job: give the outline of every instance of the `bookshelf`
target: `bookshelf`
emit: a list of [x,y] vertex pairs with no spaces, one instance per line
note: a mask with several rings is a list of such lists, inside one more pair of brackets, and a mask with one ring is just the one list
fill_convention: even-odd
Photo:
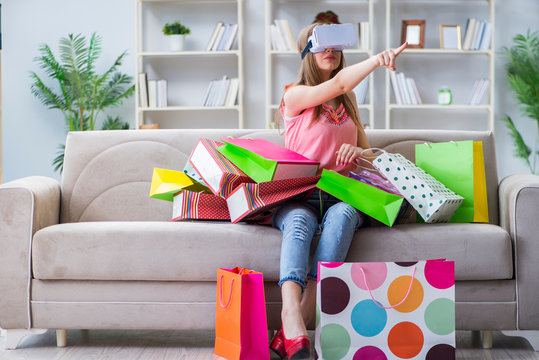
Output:
[[[136,46],[136,126],[158,123],[162,128],[205,127],[204,121],[208,121],[208,127],[244,128],[243,93],[244,89],[243,20],[243,0],[135,0]],[[223,78],[238,78],[237,98],[234,105],[222,106],[204,106],[204,98],[211,81]],[[141,90],[144,94],[144,87],[139,86],[139,73],[146,73],[147,80],[166,80],[166,106],[152,106],[141,103]],[[170,51],[165,36],[161,31],[164,23],[177,20],[192,30],[191,34],[187,35],[185,48],[181,51]],[[237,31],[230,50],[206,50],[218,22],[226,24],[237,24]],[[223,119],[222,123],[209,122]],[[198,121],[193,121],[194,116]]]
[[[398,115],[412,109],[416,114],[423,111],[432,114],[443,114],[451,112],[486,120],[483,130],[494,130],[494,57],[495,0],[386,0],[386,48],[394,48],[401,44],[401,21],[409,19],[413,16],[417,19],[427,19],[426,36],[430,35],[425,42],[425,47],[406,49],[399,57],[398,71],[406,72],[415,68],[419,68],[427,62],[435,62],[441,64],[440,68],[425,75],[416,70],[413,78],[417,80],[420,94],[422,93],[420,83],[426,87],[422,89],[429,94],[430,98],[422,104],[410,105],[398,104],[393,88],[389,71],[386,75],[385,82],[385,129],[402,126],[398,122]],[[485,50],[440,49],[439,32],[435,35],[436,27],[443,24],[461,24],[462,41],[466,32],[467,18],[476,17],[488,21],[491,26],[490,46]],[[459,89],[461,95],[457,101],[449,105],[438,105],[434,100],[433,93],[444,84],[439,81],[445,72],[445,80],[451,88]],[[475,81],[481,78],[488,79],[489,85],[482,103],[470,105],[468,101]],[[432,121],[433,127],[438,127],[440,123]],[[475,74],[473,69],[477,69]]]
[[[301,64],[301,59],[297,50],[274,50],[272,44],[271,24],[275,24],[275,20],[288,20],[295,45],[300,30],[311,23],[319,12],[325,12],[330,8],[338,15],[340,23],[351,23],[357,25],[361,22],[368,22],[370,30],[368,34],[368,40],[369,46],[365,49],[345,49],[344,53],[346,64],[352,64],[366,59],[373,54],[372,46],[373,42],[373,4],[374,0],[265,0],[265,75],[266,95],[265,99],[266,125],[269,129],[275,127],[274,120],[275,113],[278,109],[281,97],[285,86],[295,81]],[[370,74],[369,83],[365,104],[358,104],[361,121],[373,129],[373,94],[374,74]]]

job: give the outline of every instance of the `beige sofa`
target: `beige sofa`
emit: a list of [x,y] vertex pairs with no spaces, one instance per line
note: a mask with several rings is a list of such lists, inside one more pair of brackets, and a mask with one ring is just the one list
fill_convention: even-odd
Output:
[[[58,328],[60,345],[65,339],[65,329],[212,329],[214,324],[216,273],[218,267],[229,268],[241,265],[264,273],[269,328],[275,329],[280,326],[280,295],[277,287],[281,233],[268,226],[195,221],[171,222],[171,203],[148,197],[153,167],[182,169],[199,137],[260,137],[283,144],[283,137],[273,130],[141,130],[135,131],[102,131],[69,133],[67,140],[64,171],[61,184],[47,177],[30,177],[3,184],[0,188],[0,326],[7,331],[6,348],[15,348],[23,336]],[[473,139],[484,141],[490,218],[490,224],[411,224],[362,228],[356,234],[346,261],[400,261],[420,259],[446,258],[456,260],[456,327],[463,330],[503,330],[509,334],[527,337],[535,348],[539,348],[539,277],[536,263],[539,258],[539,176],[513,175],[498,183],[493,133],[484,132],[385,130],[369,130],[367,134],[372,146],[400,153],[413,160],[415,143]]]

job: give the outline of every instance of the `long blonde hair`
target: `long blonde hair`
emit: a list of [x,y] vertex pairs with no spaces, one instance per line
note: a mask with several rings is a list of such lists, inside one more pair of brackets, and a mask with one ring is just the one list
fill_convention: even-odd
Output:
[[[309,51],[302,61],[297,81],[293,85],[299,85],[316,86],[322,82],[318,66],[317,66],[314,54]],[[356,127],[360,128],[359,114],[355,105],[349,94],[342,94],[337,97],[337,99],[344,107],[356,126]],[[297,44],[300,54],[307,44],[309,36],[311,36],[315,26],[324,25],[324,23],[316,22],[302,29],[298,37]],[[322,111],[322,104],[318,104],[314,110],[310,125],[317,121]],[[338,72],[344,68],[345,64],[344,58],[342,55],[338,67],[330,74],[331,78],[335,76]],[[280,114],[280,110],[275,115],[275,121],[278,125],[278,121]],[[283,100],[281,100],[279,109],[281,109],[283,105]]]

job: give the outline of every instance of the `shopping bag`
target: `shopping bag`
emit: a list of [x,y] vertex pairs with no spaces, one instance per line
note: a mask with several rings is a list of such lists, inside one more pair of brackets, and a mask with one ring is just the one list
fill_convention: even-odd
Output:
[[379,188],[355,179],[347,177],[335,172],[324,169],[320,179],[316,186],[320,189],[353,206],[357,209],[383,223],[389,226],[394,224],[403,202],[403,197],[386,191]]
[[429,260],[427,261],[397,262],[346,263],[320,262],[318,270],[315,342],[315,350],[319,359],[375,359],[379,360],[396,359],[434,360],[455,358],[455,308],[454,285],[454,261]]
[[423,169],[450,189],[464,198],[463,202],[452,217],[451,222],[489,222],[483,146],[482,141],[469,141],[459,141],[436,143],[417,144],[415,150],[415,159],[416,165]]
[[209,192],[209,189],[204,185],[194,180],[186,174],[184,172],[158,168],[154,168],[150,190],[150,197],[168,201],[173,201],[173,195],[185,189],[198,192]]
[[217,274],[215,349],[215,354],[230,360],[265,360],[269,359],[269,354],[267,324],[263,277],[263,273],[237,267],[233,269],[218,269]]
[[316,175],[319,166],[319,162],[311,160],[293,151],[266,140],[262,139],[221,139],[225,145],[218,147],[218,150],[250,177],[257,182],[267,182],[273,180],[301,177],[307,177]]
[[377,168],[397,189],[414,208],[426,223],[433,223],[448,222],[462,202],[463,198],[456,194],[435,178],[417,166],[400,154],[382,151],[373,161],[373,166]]
[[310,177],[292,178],[259,183],[244,183],[237,187],[226,199],[232,224],[244,219],[249,219],[263,212],[274,208],[288,200],[305,195],[315,188],[320,176],[312,176]]
[[184,190],[174,196],[173,203],[173,210],[172,221],[177,221],[185,219],[226,220],[230,220],[230,216],[227,205],[226,200],[216,195],[212,194],[203,193]]
[[242,183],[254,181],[219,152],[216,149],[224,143],[204,138],[200,138],[190,156],[189,161],[198,175],[202,178],[204,182],[210,189],[213,194],[226,198],[230,192]]

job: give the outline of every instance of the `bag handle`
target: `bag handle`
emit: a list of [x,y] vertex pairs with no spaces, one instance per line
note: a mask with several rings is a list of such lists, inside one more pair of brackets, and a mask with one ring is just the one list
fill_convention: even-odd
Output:
[[[373,162],[368,160],[363,156],[366,151],[371,151],[372,154],[374,151],[378,151],[382,153],[386,152],[384,149],[372,147],[373,148],[367,148],[362,150],[360,154],[362,155],[359,158],[355,160],[356,166],[362,169],[376,174],[380,176],[384,179],[386,179],[386,176],[385,176],[378,170],[374,167]],[[361,165],[361,162],[365,162],[369,164],[370,164],[371,167],[369,168],[365,166]]]
[[235,279],[233,277],[232,279],[230,287],[230,295],[226,305],[224,305],[222,300],[223,294],[223,290],[222,283],[223,275],[221,275],[220,278],[220,285],[219,283],[220,289],[220,306],[225,309],[226,308],[229,306],[231,299],[232,295],[232,291],[233,285]]
[[[225,306],[223,303],[223,289],[222,285],[223,275],[221,275],[220,278],[219,282],[220,292],[220,305],[222,308],[226,308],[229,306],[231,299],[232,295],[232,291],[233,285],[235,278],[232,278],[230,288],[230,296]],[[237,274],[241,276],[242,275],[250,274],[254,272],[253,270],[249,270],[245,268],[239,268]]]
[[[429,142],[424,142],[423,144],[429,148],[432,149],[431,143]],[[448,142],[455,144],[454,145],[457,147],[458,147],[458,143],[456,141],[452,140]]]
[[410,284],[406,294],[402,300],[397,304],[392,306],[383,306],[381,303],[374,299],[370,288],[368,285],[365,273],[362,267],[360,267],[360,270],[362,274],[364,281],[368,291],[371,298],[378,307],[385,309],[392,309],[402,304],[408,297],[411,291],[411,290],[415,276],[416,271],[416,267],[414,266],[412,274],[412,276]]

